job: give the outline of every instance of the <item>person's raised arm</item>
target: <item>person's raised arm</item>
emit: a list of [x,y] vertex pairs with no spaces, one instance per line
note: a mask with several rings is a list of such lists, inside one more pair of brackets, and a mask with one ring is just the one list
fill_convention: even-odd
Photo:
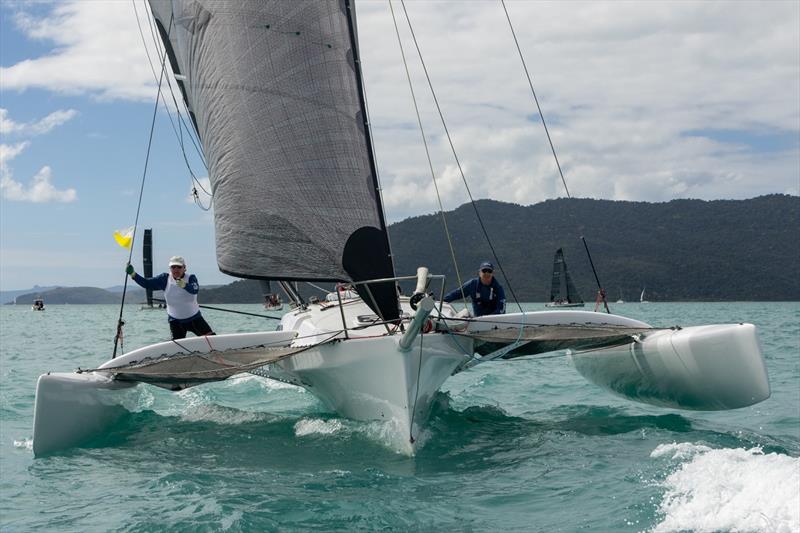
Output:
[[448,303],[453,301],[460,300],[466,295],[471,294],[470,287],[473,281],[471,280],[465,283],[460,287],[453,290],[444,295],[443,301]]

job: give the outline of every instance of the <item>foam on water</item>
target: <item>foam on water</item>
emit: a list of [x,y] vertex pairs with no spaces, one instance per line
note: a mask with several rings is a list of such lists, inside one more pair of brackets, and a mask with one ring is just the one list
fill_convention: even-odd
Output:
[[295,435],[299,437],[311,435],[328,435],[336,433],[342,430],[344,426],[341,421],[336,419],[330,420],[325,420],[313,418],[305,418],[298,421],[294,426]]
[[714,532],[721,531],[800,532],[800,459],[776,453],[764,454],[760,448],[713,449],[707,446],[689,443],[660,444],[650,455],[654,458],[666,458],[679,461],[681,465],[661,483],[666,490],[658,509],[664,519],[653,529],[655,533],[677,531]]
[[305,393],[307,391],[301,387],[272,379],[269,379],[256,375],[244,373],[233,377],[224,382],[234,386],[237,384],[250,382],[255,383],[260,387],[269,390],[295,389],[299,392]]
[[266,420],[274,418],[274,416],[266,413],[252,412],[211,404],[199,404],[185,410],[181,413],[181,419],[188,422],[211,422],[219,424],[231,425],[235,425]]
[[34,450],[33,449],[33,440],[30,438],[25,438],[21,440],[14,440],[12,445],[16,448],[23,449],[30,451]]

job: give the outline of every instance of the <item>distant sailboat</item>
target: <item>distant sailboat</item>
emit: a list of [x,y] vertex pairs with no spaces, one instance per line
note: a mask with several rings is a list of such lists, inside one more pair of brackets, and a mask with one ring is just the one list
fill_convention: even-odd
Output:
[[265,310],[272,311],[282,311],[284,306],[279,294],[273,292],[270,280],[259,280],[264,300],[263,306]]
[[35,299],[32,305],[32,310],[37,311],[44,311],[45,309],[43,299],[38,298],[40,299]]
[[554,258],[552,281],[551,287],[550,302],[546,304],[546,307],[583,307],[584,303],[577,290],[569,274],[565,260],[562,248],[559,248],[556,252]]
[[650,302],[644,299],[645,295],[645,290],[644,287],[640,295],[640,299],[639,302],[645,304],[643,303],[648,303]]

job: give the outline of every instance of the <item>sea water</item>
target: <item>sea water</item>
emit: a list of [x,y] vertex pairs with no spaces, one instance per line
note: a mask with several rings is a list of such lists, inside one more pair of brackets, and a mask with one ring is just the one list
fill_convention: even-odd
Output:
[[[584,381],[562,356],[489,363],[450,378],[437,398],[418,454],[412,458],[392,450],[389,428],[379,422],[356,422],[336,416],[305,390],[250,375],[174,393],[148,386],[138,386],[137,409],[85,446],[34,459],[31,444],[35,381],[40,373],[94,367],[111,357],[119,306],[47,306],[46,312],[32,312],[27,306],[1,306],[0,324],[0,531],[597,531],[735,531],[800,532],[800,303],[654,303],[614,305],[612,311],[659,326],[747,322],[757,324],[772,386],[772,397],[756,406],[727,412],[678,411],[637,404],[614,396]],[[169,331],[163,311],[124,307],[124,352],[166,338]],[[203,313],[218,333],[274,329],[276,321],[209,310]],[[266,315],[256,304],[219,306]],[[527,310],[544,309],[540,304],[528,304]]]

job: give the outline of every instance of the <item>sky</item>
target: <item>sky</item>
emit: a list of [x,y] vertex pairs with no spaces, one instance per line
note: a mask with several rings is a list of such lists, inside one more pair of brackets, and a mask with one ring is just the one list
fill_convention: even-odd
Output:
[[[742,199],[773,193],[800,195],[800,1],[555,2],[506,0],[506,6],[572,196],[598,199],[663,202],[679,198]],[[139,208],[139,229],[132,262],[141,265],[141,228],[153,228],[156,272],[175,254],[183,255],[203,285],[234,280],[217,271],[212,214],[190,200],[191,178],[165,107],[156,110],[151,152],[147,152],[158,84],[147,55],[156,60],[145,5],[141,0],[30,2],[1,0],[0,9],[0,291],[50,285],[106,287],[123,284],[128,252],[114,243],[113,231],[133,225]],[[411,1],[405,6],[472,195],[525,205],[566,195],[500,1]],[[358,1],[358,28],[367,97],[387,218],[389,223],[439,210],[388,1]],[[400,2],[392,2],[444,209],[453,209],[468,199],[412,42]],[[194,173],[207,183],[206,172],[193,150],[186,150]]]

